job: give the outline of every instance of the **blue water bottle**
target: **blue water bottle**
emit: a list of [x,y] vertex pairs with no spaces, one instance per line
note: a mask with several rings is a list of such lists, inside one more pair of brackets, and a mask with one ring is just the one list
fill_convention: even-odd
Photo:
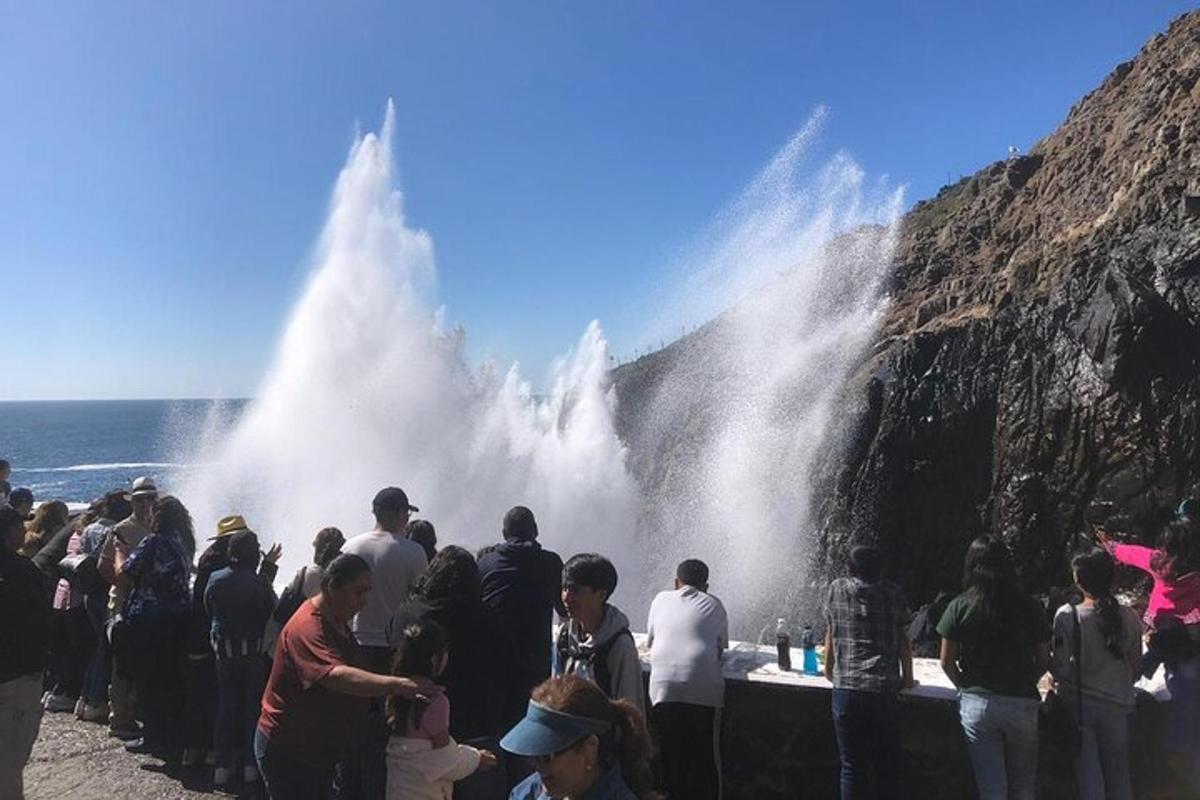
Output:
[[816,649],[816,640],[811,626],[806,625],[803,629],[801,637],[801,646],[803,653],[803,660],[802,669],[804,674],[816,676],[820,674],[817,658]]

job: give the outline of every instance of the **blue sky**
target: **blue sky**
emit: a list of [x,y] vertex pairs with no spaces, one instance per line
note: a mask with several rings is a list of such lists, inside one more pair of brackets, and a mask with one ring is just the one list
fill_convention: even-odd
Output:
[[888,175],[914,201],[1002,156],[1010,143],[1026,147],[1059,124],[1072,104],[1190,4],[1164,1],[1069,3],[546,2],[323,3],[0,2],[0,295],[8,299],[3,336],[6,364],[0,398],[238,396],[253,393],[289,307],[300,289],[332,185],[357,128],[376,129],[388,97],[396,99],[399,165],[410,221],[435,236],[441,297],[450,319],[466,325],[473,355],[520,361],[535,379],[597,317],[620,355],[642,346],[642,314],[671,262],[821,103],[830,107],[822,142],[849,151],[871,176]]

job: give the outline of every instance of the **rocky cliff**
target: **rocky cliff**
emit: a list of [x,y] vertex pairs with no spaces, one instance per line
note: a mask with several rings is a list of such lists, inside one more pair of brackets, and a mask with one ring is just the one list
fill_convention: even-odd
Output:
[[[832,437],[812,476],[812,523],[804,535],[817,537],[816,564],[833,569],[850,544],[864,539],[879,542],[915,602],[957,583],[966,546],[976,534],[992,531],[1010,542],[1030,589],[1064,583],[1068,555],[1089,523],[1104,516],[1112,527],[1148,537],[1179,498],[1200,485],[1200,11],[1180,17],[1071,110],[1062,126],[1023,155],[993,164],[914,207],[903,219],[887,288],[891,303],[876,338],[847,382]],[[696,413],[676,423],[676,433],[647,450],[639,446],[638,403],[685,354],[720,348],[720,319],[705,329],[615,373],[622,433],[631,446],[633,467],[650,498],[672,473],[671,461],[688,456],[689,428],[706,425],[717,404],[696,399]]]

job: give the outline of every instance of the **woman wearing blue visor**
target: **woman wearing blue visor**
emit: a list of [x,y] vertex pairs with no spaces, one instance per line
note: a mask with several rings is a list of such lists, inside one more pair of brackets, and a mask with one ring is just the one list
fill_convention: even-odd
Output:
[[640,713],[626,701],[612,701],[594,684],[573,675],[548,679],[535,688],[525,716],[499,743],[502,748],[514,754],[531,758],[537,770],[511,792],[509,800],[655,800],[650,763],[651,747],[649,734]]

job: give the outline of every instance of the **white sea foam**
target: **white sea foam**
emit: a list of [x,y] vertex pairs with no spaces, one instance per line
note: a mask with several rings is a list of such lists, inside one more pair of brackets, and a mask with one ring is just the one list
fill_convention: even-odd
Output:
[[82,464],[57,467],[22,467],[21,472],[37,473],[84,472],[143,469],[147,470],[162,469],[186,469],[197,466],[193,464],[168,462],[116,462],[112,463]]
[[631,586],[640,586],[635,543],[636,494],[613,423],[614,398],[607,375],[608,347],[596,322],[555,366],[550,394],[537,398],[515,365],[502,373],[491,364],[472,369],[463,356],[463,330],[445,328],[434,299],[436,276],[432,238],[406,223],[401,195],[394,188],[392,152],[393,114],[390,103],[382,132],[358,137],[337,182],[309,281],[284,330],[271,367],[253,402],[229,434],[209,433],[188,458],[215,465],[192,475],[182,490],[202,532],[224,514],[242,513],[267,541],[283,541],[288,570],[309,559],[312,536],[321,526],[338,525],[350,536],[370,526],[370,498],[381,486],[400,485],[437,527],[439,541],[474,547],[499,540],[501,516],[513,504],[528,504],[538,517],[544,543],[565,555],[592,549],[610,554]]

